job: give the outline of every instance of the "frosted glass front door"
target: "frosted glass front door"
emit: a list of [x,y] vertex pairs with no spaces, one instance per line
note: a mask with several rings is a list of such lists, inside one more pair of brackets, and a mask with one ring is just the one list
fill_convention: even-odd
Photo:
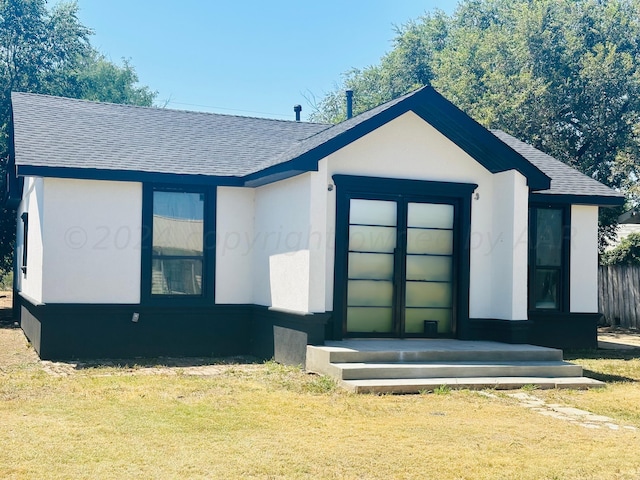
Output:
[[393,282],[394,270],[394,255],[397,239],[397,203],[393,201],[350,199],[347,301],[347,331],[353,332],[392,334],[394,327],[393,309],[394,286]]
[[452,329],[454,225],[454,206],[446,204],[407,203],[407,233],[404,328],[404,333],[425,333],[425,321],[436,322],[437,333],[449,333]]
[[418,336],[428,333],[435,324],[439,334],[451,333],[453,328],[454,276],[454,206],[449,204],[411,202],[404,200],[351,199],[348,228],[346,329],[348,334],[380,334],[384,336]]

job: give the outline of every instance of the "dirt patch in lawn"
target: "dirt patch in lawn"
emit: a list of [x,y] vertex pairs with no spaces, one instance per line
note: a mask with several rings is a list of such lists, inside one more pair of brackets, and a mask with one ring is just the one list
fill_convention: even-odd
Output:
[[111,376],[146,375],[173,375],[210,376],[220,375],[231,370],[238,370],[247,371],[259,369],[263,365],[256,358],[247,356],[221,358],[213,357],[181,357],[177,358],[169,357],[131,359],[115,359],[111,360],[101,359],[82,361],[41,361],[43,370],[51,375],[63,377],[73,375]]
[[0,328],[5,327],[13,327],[17,326],[14,321],[12,317],[12,291],[0,291]]
[[0,373],[13,371],[17,369],[32,368],[40,368],[40,360],[33,348],[29,344],[21,329],[17,328],[0,328]]
[[602,327],[598,329],[598,347],[601,349],[635,349],[640,348],[640,331],[633,329],[628,329],[617,327]]
[[9,309],[9,311],[12,307],[12,292],[10,291],[0,291],[0,310],[4,310]]

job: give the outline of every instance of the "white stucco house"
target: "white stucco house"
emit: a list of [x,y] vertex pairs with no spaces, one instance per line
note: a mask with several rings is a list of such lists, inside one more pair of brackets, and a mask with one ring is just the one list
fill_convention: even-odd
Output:
[[336,125],[329,125],[107,104],[24,93],[12,94],[14,135],[7,202],[18,206],[15,287],[21,326],[42,358],[154,355],[222,355],[250,353],[268,358],[279,351],[302,352],[305,344],[352,337],[447,337],[467,340],[486,339],[563,347],[588,347],[596,345],[597,301],[597,208],[623,204],[622,195],[503,132],[485,129],[428,86]]

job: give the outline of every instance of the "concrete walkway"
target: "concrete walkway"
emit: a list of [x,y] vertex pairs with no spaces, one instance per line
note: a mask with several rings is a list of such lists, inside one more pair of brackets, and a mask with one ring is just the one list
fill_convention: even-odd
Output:
[[603,329],[598,332],[598,348],[604,349],[625,350],[640,348],[640,332],[637,333],[626,330],[615,330],[607,331]]
[[[606,416],[597,415],[587,411],[564,405],[547,403],[543,400],[533,395],[523,392],[508,394],[511,397],[519,401],[520,405],[538,413],[547,416],[560,420],[567,421],[586,428],[594,429],[607,428],[611,430],[618,430],[623,429],[628,430],[637,431],[636,427],[628,425],[621,425],[611,418]],[[495,398],[496,396],[488,392],[482,392],[482,394]]]

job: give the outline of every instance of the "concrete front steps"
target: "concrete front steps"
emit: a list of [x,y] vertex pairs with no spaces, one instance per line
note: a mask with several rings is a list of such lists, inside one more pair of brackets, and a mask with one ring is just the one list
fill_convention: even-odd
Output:
[[454,388],[485,389],[517,389],[530,384],[542,389],[557,388],[584,388],[604,386],[602,382],[581,376],[583,367],[563,361],[561,350],[530,345],[501,344],[496,342],[429,339],[352,339],[344,341],[328,342],[322,346],[307,346],[306,370],[327,375],[337,379],[343,387],[357,393],[414,393],[433,390],[445,385]]

